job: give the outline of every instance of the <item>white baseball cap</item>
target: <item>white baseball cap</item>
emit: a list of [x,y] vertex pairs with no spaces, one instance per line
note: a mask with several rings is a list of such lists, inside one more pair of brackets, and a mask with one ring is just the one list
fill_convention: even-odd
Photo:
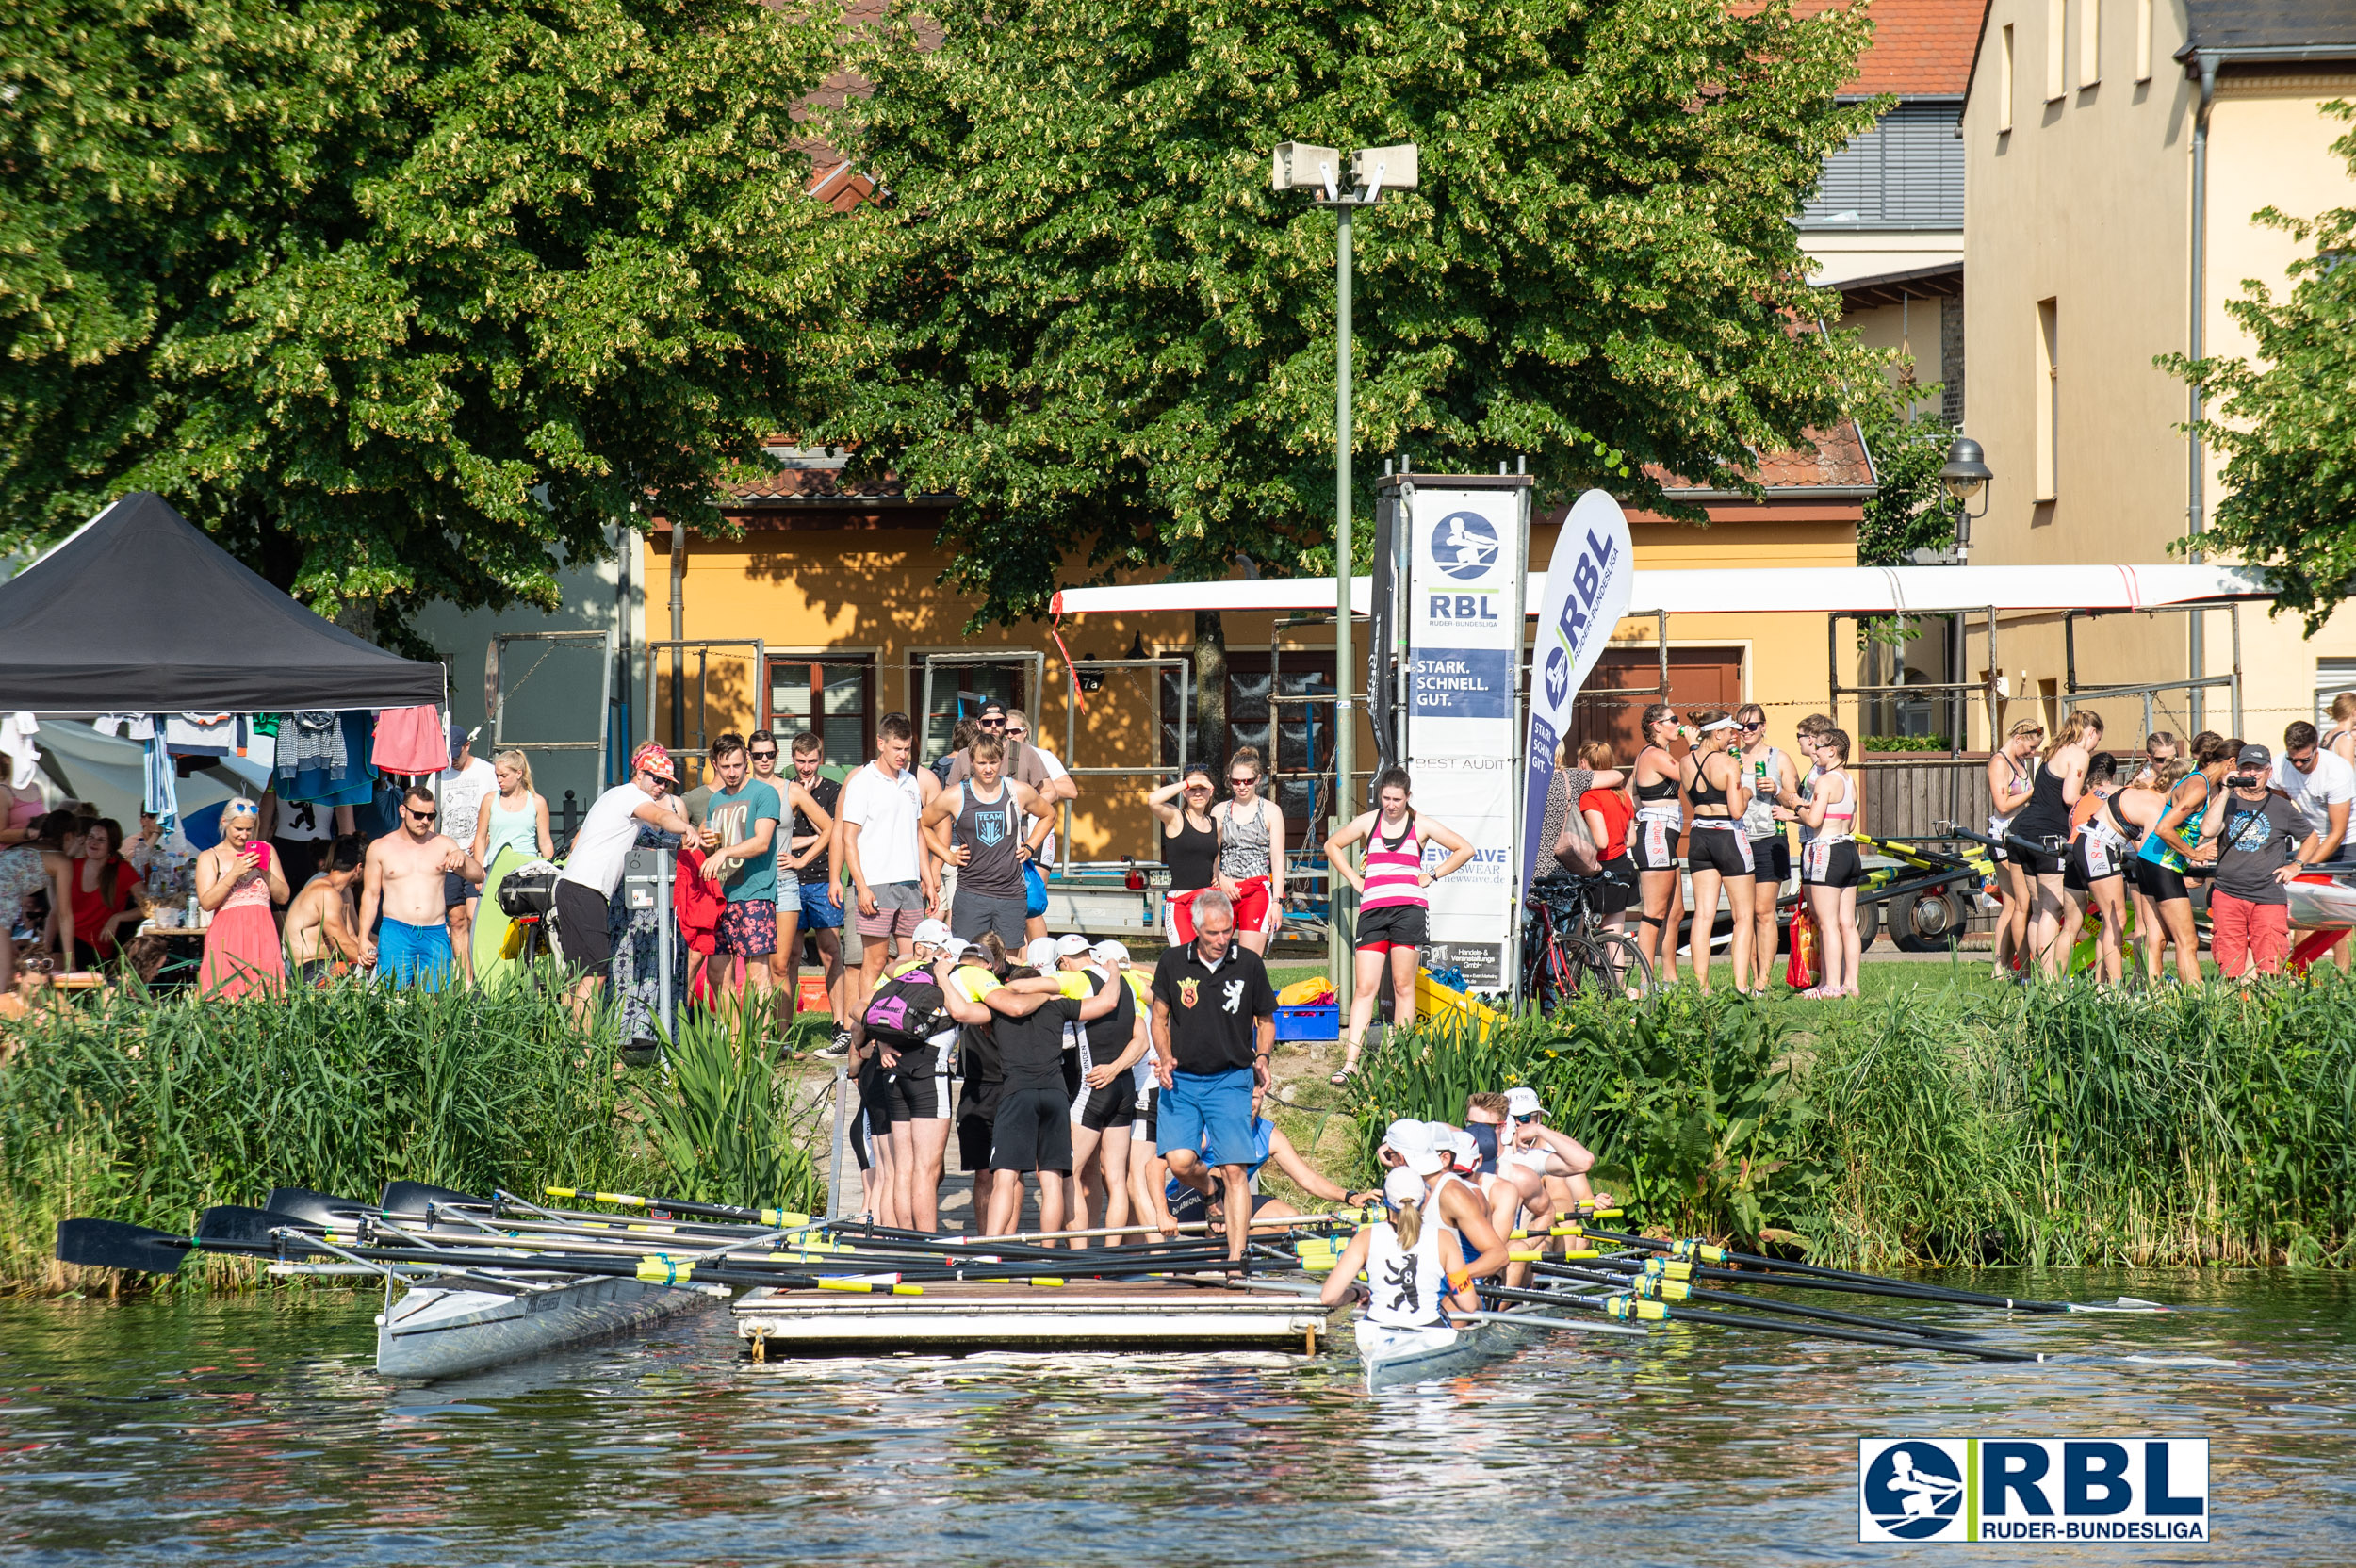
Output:
[[1448,1155],[1443,1153],[1434,1139],[1432,1124],[1418,1119],[1403,1119],[1389,1124],[1382,1142],[1400,1158],[1405,1168],[1420,1176],[1434,1175],[1449,1164]]
[[1423,1202],[1428,1196],[1428,1187],[1425,1179],[1409,1168],[1403,1167],[1392,1169],[1385,1178],[1383,1190],[1386,1200],[1394,1205]]
[[1477,1171],[1484,1159],[1480,1146],[1467,1130],[1462,1127],[1448,1126],[1444,1129],[1448,1139],[1447,1148],[1453,1152],[1454,1164],[1460,1171]]
[[943,921],[929,918],[919,923],[911,935],[911,942],[936,947],[946,947],[955,939],[950,926]]
[[1110,966],[1125,965],[1129,961],[1130,955],[1124,944],[1115,939],[1107,939],[1095,944],[1090,950],[1091,955],[1098,962]]
[[1030,967],[1041,970],[1052,970],[1056,966],[1059,955],[1058,943],[1053,939],[1043,937],[1030,941],[1023,951],[1023,962]]
[[1534,1090],[1527,1086],[1517,1086],[1509,1090],[1507,1094],[1508,1115],[1516,1117],[1536,1114],[1543,1115],[1543,1104]]
[[1066,934],[1056,939],[1055,947],[1059,957],[1070,957],[1090,953],[1091,949],[1088,938],[1075,934]]
[[957,938],[953,936],[941,945],[953,960],[961,961],[975,951],[975,944]]

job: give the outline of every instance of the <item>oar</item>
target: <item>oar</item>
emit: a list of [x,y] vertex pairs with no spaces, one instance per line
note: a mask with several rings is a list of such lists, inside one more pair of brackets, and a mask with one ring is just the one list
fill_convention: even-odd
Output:
[[1568,1301],[1605,1312],[1609,1316],[1644,1321],[1677,1321],[1728,1328],[1742,1328],[1809,1337],[1963,1355],[1988,1361],[2042,1362],[2043,1354],[2010,1350],[1984,1346],[1742,1316],[1730,1314],[1670,1308],[1664,1303],[1623,1294],[1598,1299],[1480,1284],[1478,1288],[1484,1298],[1559,1306]]
[[[346,1249],[324,1244],[292,1225],[276,1227],[269,1243],[186,1236],[149,1228],[102,1220],[77,1219],[59,1222],[57,1254],[63,1263],[155,1273],[175,1273],[187,1250],[276,1258],[294,1253],[382,1262],[438,1265],[497,1263],[478,1252],[466,1255],[435,1249],[367,1247]],[[697,1265],[692,1261],[654,1257],[627,1261],[604,1257],[552,1255],[506,1262],[530,1272],[628,1278],[671,1286],[694,1282],[904,1295],[921,1294],[917,1285]]]
[[1762,1282],[1800,1284],[1803,1280],[1831,1281],[1848,1285],[1864,1284],[1905,1287],[1922,1298],[1997,1307],[2009,1311],[2039,1313],[2067,1313],[2073,1310],[2070,1303],[2010,1298],[1910,1282],[1751,1254],[1695,1240],[1665,1241],[1656,1238],[1588,1229],[1575,1221],[1563,1233],[1581,1234],[1703,1263],[1739,1262],[1787,1276],[1783,1281]]
[[1648,1337],[1646,1330],[1626,1325],[1579,1321],[1531,1314],[1488,1312],[1464,1313],[1451,1308],[1448,1315],[1455,1320],[1470,1320],[1639,1338]]
[[1704,1303],[1719,1303],[1859,1328],[1917,1333],[1930,1338],[1967,1341],[1976,1337],[1972,1333],[1790,1302],[1697,1287],[1675,1278],[1641,1274],[1633,1278],[1595,1270],[1541,1263],[1533,1266],[1542,1276],[1573,1279],[1584,1282],[1629,1289],[1638,1296],[1669,1300],[1690,1299]]
[[806,1223],[811,1217],[804,1214],[792,1218],[795,1212],[767,1208],[756,1209],[658,1197],[575,1189],[550,1185],[543,1189],[547,1196],[585,1200],[625,1207],[654,1209],[760,1225]]

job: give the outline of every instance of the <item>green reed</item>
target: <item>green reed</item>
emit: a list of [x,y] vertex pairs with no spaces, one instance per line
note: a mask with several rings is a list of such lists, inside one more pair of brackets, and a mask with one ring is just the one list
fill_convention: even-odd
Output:
[[71,1282],[49,1256],[56,1220],[79,1214],[183,1230],[208,1204],[258,1202],[273,1185],[299,1185],[368,1200],[397,1176],[478,1192],[499,1185],[524,1192],[550,1180],[581,1186],[646,1187],[663,1172],[637,1124],[636,1097],[624,1094],[610,1019],[583,1037],[550,989],[519,985],[428,996],[349,984],[234,1004],[128,994],[13,1026],[14,1054],[0,1070],[0,1286],[63,1288]]
[[659,1187],[668,1197],[752,1207],[776,1206],[808,1213],[824,1209],[825,1186],[804,1144],[816,1128],[795,1125],[789,1087],[771,1070],[768,1042],[748,1021],[725,1021],[698,1012],[686,1017],[660,1069],[634,1081],[631,1089],[648,1139],[663,1168]]
[[1367,1162],[1384,1121],[1400,1115],[1459,1119],[1467,1091],[1529,1084],[1545,1098],[1551,1119],[1597,1154],[1597,1186],[1623,1199],[1637,1222],[1795,1249],[1834,1263],[2245,1264],[2344,1265],[2356,1261],[2356,983],[2321,971],[2313,980],[2145,995],[2053,985],[1998,994],[1930,989],[1844,1006],[1756,1005],[1678,990],[1644,1006],[1600,1000],[1544,1021],[1528,1017],[1481,1039],[1427,1028],[1372,1054],[1352,1104]]

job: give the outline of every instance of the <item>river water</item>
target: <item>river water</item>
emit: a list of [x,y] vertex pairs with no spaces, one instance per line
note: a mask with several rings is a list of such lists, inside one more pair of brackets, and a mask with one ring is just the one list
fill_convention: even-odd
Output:
[[[369,1372],[375,1297],[317,1291],[225,1299],[0,1302],[0,1563],[479,1564],[834,1563],[1244,1564],[1788,1563],[1982,1560],[2326,1563],[2356,1562],[2356,1282],[2344,1276],[2058,1271],[1976,1276],[1972,1286],[2094,1302],[2134,1295],[2194,1309],[2163,1316],[1954,1317],[2072,1360],[2002,1366],[1713,1330],[1659,1331],[1640,1347],[1567,1334],[1455,1381],[1367,1395],[1347,1356],[1027,1357],[770,1363],[743,1361],[724,1310],[468,1380],[421,1387],[386,1386]],[[1856,1439],[1873,1435],[2209,1437],[2215,1541],[2207,1546],[2030,1548],[1860,1545],[1857,1538]]]

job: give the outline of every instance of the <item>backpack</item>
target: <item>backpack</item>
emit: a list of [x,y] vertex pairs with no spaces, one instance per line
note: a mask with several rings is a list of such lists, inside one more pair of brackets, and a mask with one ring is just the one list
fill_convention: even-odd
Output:
[[957,1027],[946,1007],[942,992],[930,969],[921,967],[879,981],[861,1019],[866,1036],[900,1049],[911,1049],[927,1044],[933,1037]]

